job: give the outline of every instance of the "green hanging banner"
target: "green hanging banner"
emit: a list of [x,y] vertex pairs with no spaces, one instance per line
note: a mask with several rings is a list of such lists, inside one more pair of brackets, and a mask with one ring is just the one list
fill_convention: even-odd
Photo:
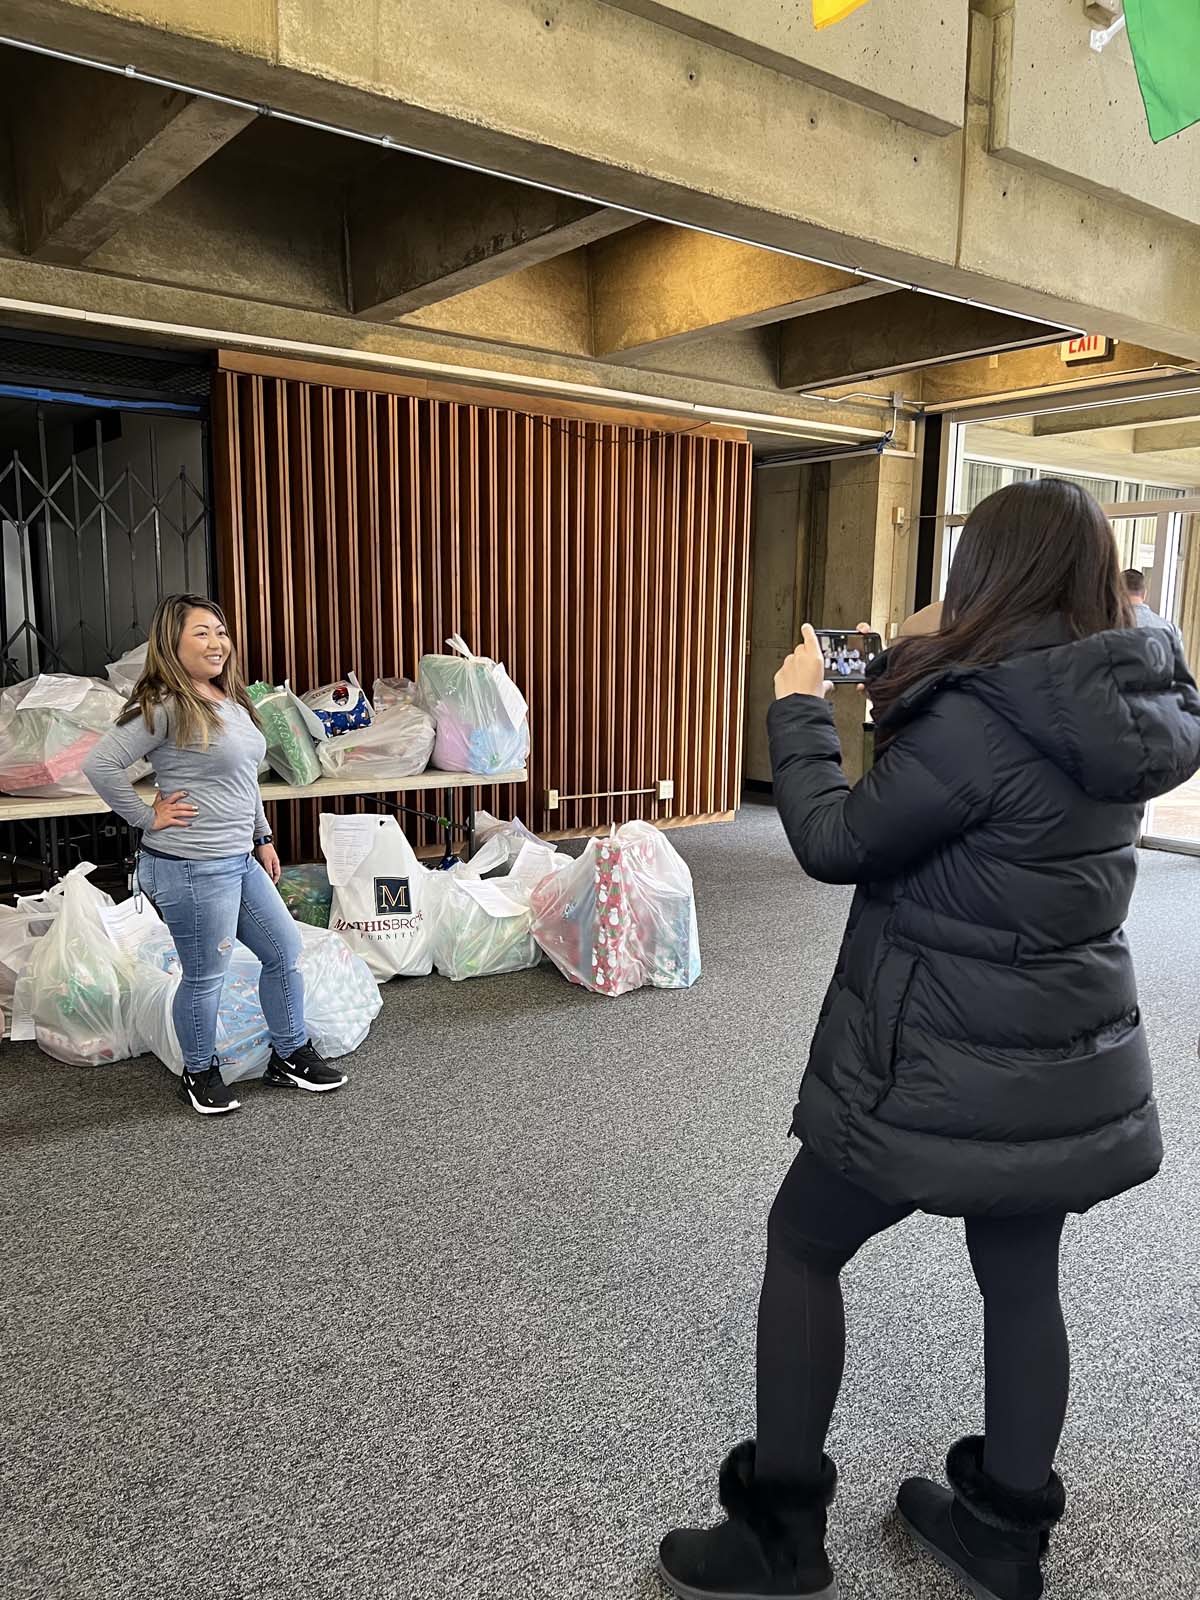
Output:
[[1159,143],[1200,121],[1200,0],[1125,0],[1125,15],[1130,43],[1153,141]]

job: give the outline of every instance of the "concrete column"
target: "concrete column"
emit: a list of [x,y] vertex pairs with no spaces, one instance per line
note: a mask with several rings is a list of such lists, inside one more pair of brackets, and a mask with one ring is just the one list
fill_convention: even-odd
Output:
[[[820,584],[820,627],[849,628],[866,621],[887,640],[910,609],[909,585],[913,482],[913,462],[907,457],[872,456],[831,463],[824,554]],[[862,775],[865,702],[855,689],[844,687],[833,691],[834,710],[843,745],[845,771],[852,782]]]
[[771,772],[766,726],[767,711],[774,697],[774,675],[797,641],[807,599],[807,578],[810,549],[810,485],[813,469],[799,465],[757,470],[755,479],[752,545],[752,607],[751,644],[746,684],[745,778],[769,783]]

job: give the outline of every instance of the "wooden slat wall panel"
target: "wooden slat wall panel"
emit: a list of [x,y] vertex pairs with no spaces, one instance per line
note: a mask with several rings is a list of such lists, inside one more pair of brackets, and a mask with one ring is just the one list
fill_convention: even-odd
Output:
[[[724,814],[738,805],[746,629],[751,452],[742,442],[483,406],[256,373],[221,371],[215,407],[221,595],[243,645],[248,674],[305,689],[354,669],[370,692],[375,676],[415,676],[419,657],[459,631],[477,651],[505,661],[531,703],[531,781],[528,791],[483,790],[484,805],[505,815],[517,811],[538,831],[591,830],[636,817],[665,821]],[[294,860],[317,854],[315,806],[292,803],[276,816],[282,848]],[[590,795],[653,787],[661,777],[674,780],[675,798],[661,803],[652,795],[570,802],[549,813],[545,791]],[[407,830],[423,846],[437,841],[434,829],[410,819]]]

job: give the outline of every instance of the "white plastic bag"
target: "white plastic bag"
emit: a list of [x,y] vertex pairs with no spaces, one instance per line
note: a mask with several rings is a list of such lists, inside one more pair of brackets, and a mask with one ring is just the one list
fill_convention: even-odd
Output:
[[148,644],[142,643],[129,650],[116,661],[106,666],[106,673],[112,688],[126,700],[132,695],[137,683],[145,669],[148,650]]
[[412,704],[421,705],[419,690],[415,683],[403,677],[377,678],[374,683],[371,699],[371,704],[376,715],[400,705]]
[[598,993],[618,995],[646,985],[667,988],[689,988],[700,977],[701,963],[692,881],[689,869],[663,832],[644,822],[632,822],[612,831],[607,839],[591,839],[583,855],[563,872],[538,884],[532,892],[533,931],[541,948],[570,980]]
[[527,843],[544,847],[544,842],[524,825],[518,816],[507,822],[501,820],[481,808],[475,815],[475,842],[478,849],[498,838],[504,840],[508,860],[515,861]]
[[329,928],[342,935],[352,951],[362,956],[380,983],[396,976],[429,975],[433,963],[431,929],[426,912],[426,891],[432,873],[420,863],[395,817],[370,814],[337,815],[325,813],[320,818],[321,843],[333,892]]
[[[101,680],[56,674],[45,674],[5,689],[0,696],[0,791],[21,796],[49,798],[95,794],[82,772],[83,762],[124,708],[124,698]],[[135,783],[149,774],[149,764],[139,761],[128,772]]]
[[30,964],[38,939],[46,933],[61,906],[61,898],[50,917],[0,904],[0,1006],[3,1010],[5,1037],[11,1032],[11,1017],[16,986]]
[[[215,1045],[225,1082],[233,1083],[262,1076],[269,1062],[272,1045],[259,1001],[258,988],[261,966],[249,948],[237,943],[234,948],[220,997]],[[131,979],[131,1030],[138,1052],[152,1052],[177,1076],[183,1072],[183,1059],[173,1018],[173,1002],[181,977],[181,967],[170,931],[165,926],[140,945]]]
[[[305,1016],[309,1035],[320,1054],[328,1060],[350,1053],[363,1043],[382,1004],[378,987],[366,964],[351,952],[343,939],[325,930],[299,925],[303,948],[298,962],[304,983]],[[233,1083],[262,1077],[269,1063],[272,1045],[259,998],[260,964],[249,948],[236,944],[222,993],[218,1015],[216,1049],[224,1082]],[[165,927],[160,935],[143,942],[132,982],[132,1028],[139,1049],[152,1052],[178,1076],[184,1064],[173,1019],[173,1003],[182,972],[173,942]]]
[[508,841],[498,835],[470,861],[433,875],[427,893],[431,909],[435,966],[440,973],[454,981],[505,974],[534,967],[541,961],[541,953],[533,937],[530,897],[532,887],[546,875],[567,864],[567,858],[539,841],[523,846],[518,866],[510,875],[485,879],[483,875],[509,862]]
[[422,773],[428,767],[435,740],[434,723],[418,704],[398,701],[381,710],[377,709],[373,722],[366,728],[330,737],[316,747],[324,775],[389,783]]
[[437,728],[432,766],[444,770],[491,774],[524,768],[529,752],[528,705],[502,664],[474,655],[458,634],[446,641],[455,655],[425,655],[419,663],[418,680],[421,697]]
[[366,961],[352,951],[344,938],[330,930],[299,924],[303,948],[299,964],[304,979],[305,1011],[309,1034],[320,1055],[330,1060],[352,1053],[364,1042],[383,1004],[378,985]]
[[43,938],[38,940],[28,967],[17,981],[14,998],[14,1036],[33,1036],[44,1053],[71,1065],[97,1065],[121,1060],[139,1052],[131,1037],[129,1016],[132,958],[109,936],[101,913],[114,902],[88,881],[93,865],[83,862],[62,881],[61,909]]

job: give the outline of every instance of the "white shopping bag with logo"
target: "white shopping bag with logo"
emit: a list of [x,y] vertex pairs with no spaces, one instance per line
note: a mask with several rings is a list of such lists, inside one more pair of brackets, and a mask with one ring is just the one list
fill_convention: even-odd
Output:
[[420,863],[395,817],[371,814],[321,815],[321,841],[332,891],[330,929],[340,934],[354,952],[362,956],[379,983],[397,976],[430,975],[433,965],[432,924],[426,908],[427,887],[432,873]]

